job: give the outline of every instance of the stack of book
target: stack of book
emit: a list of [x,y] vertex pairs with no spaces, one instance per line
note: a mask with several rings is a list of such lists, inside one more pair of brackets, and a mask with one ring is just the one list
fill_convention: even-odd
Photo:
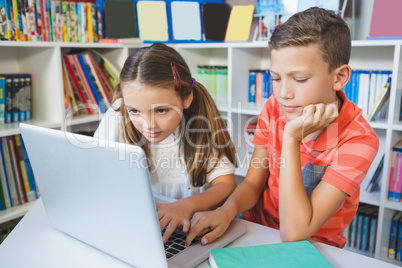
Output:
[[31,119],[31,74],[0,74],[0,124],[23,121]]
[[36,185],[34,176],[26,150],[20,135],[13,135],[15,136],[4,137],[0,138],[0,210],[4,210],[37,199],[39,194]]
[[377,231],[378,213],[378,207],[364,204],[361,204],[358,209],[357,213],[348,227],[344,233],[347,239],[347,244],[346,242],[345,248],[362,254],[367,256],[374,257]]
[[249,71],[249,104],[250,108],[261,109],[267,100],[273,93],[272,81],[272,77],[268,69],[260,70],[254,69]]
[[77,54],[65,54],[63,57],[63,76],[65,95],[65,102],[66,114],[71,112],[75,115],[90,115],[94,114],[105,113],[112,101],[115,88],[119,81],[118,72],[109,61],[96,51],[92,50],[88,50]]
[[228,104],[227,99],[228,99],[227,92],[227,66],[207,65],[197,65],[197,81],[204,85],[204,86],[208,91],[218,106],[225,106]]
[[94,3],[42,0],[0,0],[1,19],[0,40],[31,41],[75,42],[96,42],[103,37],[102,30],[102,15],[100,11]]
[[366,118],[368,122],[373,119],[377,119],[376,120],[385,118],[387,105],[385,103],[389,97],[389,91],[392,79],[392,71],[374,70],[353,70],[352,75],[347,85],[343,89],[348,99],[358,105],[363,110],[363,114]]

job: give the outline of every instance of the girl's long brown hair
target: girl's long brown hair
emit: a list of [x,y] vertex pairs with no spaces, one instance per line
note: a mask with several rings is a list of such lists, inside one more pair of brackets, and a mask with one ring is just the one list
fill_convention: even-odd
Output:
[[[205,185],[207,175],[212,169],[208,170],[208,166],[211,165],[215,168],[221,158],[225,156],[236,166],[236,152],[228,131],[219,111],[210,95],[206,89],[202,84],[197,82],[194,87],[191,87],[193,82],[190,70],[185,61],[177,51],[170,47],[161,43],[155,43],[150,46],[141,48],[132,53],[126,60],[120,75],[120,82],[117,87],[116,93],[114,99],[122,98],[121,106],[117,109],[122,115],[122,132],[127,143],[141,146],[145,153],[148,159],[151,155],[149,145],[146,139],[132,124],[125,106],[121,88],[124,83],[136,80],[141,83],[146,85],[175,90],[175,87],[171,64],[174,63],[180,76],[181,84],[181,89],[177,91],[183,101],[193,92],[193,100],[189,108],[183,111],[182,123],[180,125],[180,133],[184,133],[181,137],[180,148],[183,148],[184,155],[184,159],[191,182],[192,186],[199,187]],[[184,125],[185,129],[181,129]]]

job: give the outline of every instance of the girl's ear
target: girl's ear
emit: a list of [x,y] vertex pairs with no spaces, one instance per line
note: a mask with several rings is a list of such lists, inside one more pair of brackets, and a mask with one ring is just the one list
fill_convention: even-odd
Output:
[[188,95],[184,101],[184,107],[185,109],[189,108],[193,100],[193,92],[191,92],[189,96]]
[[352,71],[349,65],[345,64],[335,69],[334,73],[335,75],[335,79],[333,87],[334,90],[337,91],[341,90],[345,87],[349,80],[351,76]]

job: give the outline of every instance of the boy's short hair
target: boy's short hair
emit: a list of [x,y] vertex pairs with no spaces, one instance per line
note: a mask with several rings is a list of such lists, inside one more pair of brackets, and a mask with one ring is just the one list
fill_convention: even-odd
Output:
[[323,59],[329,66],[329,72],[342,65],[349,63],[351,48],[351,39],[349,27],[342,18],[331,11],[316,7],[297,13],[292,16],[284,23],[275,27],[269,43],[269,48],[272,50],[293,46],[306,46],[310,44],[317,44],[322,53]]

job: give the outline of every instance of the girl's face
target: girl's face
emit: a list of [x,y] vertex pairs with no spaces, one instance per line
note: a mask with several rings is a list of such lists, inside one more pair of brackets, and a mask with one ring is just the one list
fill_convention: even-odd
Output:
[[171,89],[156,87],[143,84],[136,81],[133,81],[122,84],[122,93],[125,105],[132,123],[137,130],[149,141],[155,143],[161,142],[174,132],[180,123],[184,108],[186,108],[191,104],[192,94],[183,102],[178,93]]

